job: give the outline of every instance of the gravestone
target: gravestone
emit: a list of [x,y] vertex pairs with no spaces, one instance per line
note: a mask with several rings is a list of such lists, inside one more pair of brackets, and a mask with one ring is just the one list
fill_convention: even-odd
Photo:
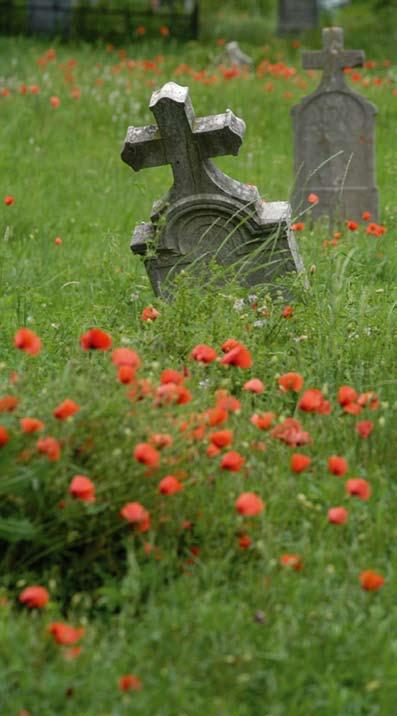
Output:
[[133,234],[131,248],[134,253],[142,255],[155,293],[167,295],[167,281],[172,280],[181,270],[208,271],[208,262],[213,260],[225,267],[229,267],[237,280],[248,286],[267,284],[272,287],[276,278],[282,273],[303,269],[290,225],[290,208],[288,202],[263,203],[256,187],[238,182],[225,175],[209,159],[213,157],[239,153],[246,125],[229,110],[222,114],[204,117],[195,117],[188,89],[170,81],[151,95],[150,108],[158,124],[144,127],[129,127],[121,156],[124,161],[136,171],[146,168],[171,164],[174,182],[165,199],[154,203],[150,222],[138,225]]
[[278,33],[283,34],[291,32],[298,32],[316,28],[318,23],[318,7],[317,0],[278,0]]
[[64,34],[68,34],[71,23],[71,12],[72,0],[28,0],[28,15],[29,31],[35,34],[52,35],[57,33]]
[[346,85],[344,69],[362,66],[365,56],[361,50],[344,50],[343,29],[334,27],[323,30],[323,50],[318,52],[303,52],[303,66],[307,69],[323,69],[323,76],[317,89],[292,108],[295,150],[294,170],[296,184],[292,201],[294,216],[298,216],[308,206],[307,197],[311,192],[319,196],[319,202],[313,206],[313,219],[326,214],[332,223],[336,219],[361,220],[363,211],[369,211],[375,220],[378,215],[378,193],[375,183],[374,127],[377,110],[373,104]]
[[253,60],[249,56],[243,52],[239,46],[238,42],[233,41],[226,44],[224,51],[218,59],[217,63],[220,64],[236,66],[243,69],[251,69],[253,64]]

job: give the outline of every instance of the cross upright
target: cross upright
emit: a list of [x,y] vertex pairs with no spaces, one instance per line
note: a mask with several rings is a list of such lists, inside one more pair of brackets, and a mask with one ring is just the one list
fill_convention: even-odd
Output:
[[365,59],[365,53],[361,50],[344,50],[344,36],[343,29],[338,27],[324,28],[322,32],[323,42],[323,51],[315,51],[303,52],[302,57],[302,62],[304,69],[324,69],[321,85],[327,86],[331,89],[345,86],[345,82],[343,70],[347,68],[362,66]]
[[158,124],[144,127],[129,127],[121,156],[124,161],[136,171],[144,168],[155,167],[170,164],[172,168],[174,183],[168,195],[170,201],[201,193],[222,192],[225,176],[208,160],[212,157],[232,154],[237,155],[242,143],[246,124],[229,110],[222,114],[196,118],[189,94],[189,89],[173,82],[169,82],[153,93],[149,106]]

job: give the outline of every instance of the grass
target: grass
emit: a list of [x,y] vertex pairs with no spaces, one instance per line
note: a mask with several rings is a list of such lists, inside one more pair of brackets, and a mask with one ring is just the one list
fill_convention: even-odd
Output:
[[[392,142],[397,118],[396,57],[382,49],[387,46],[366,36],[367,14],[355,28],[354,44],[348,30],[355,7],[346,10],[346,45],[359,47],[365,40],[368,57],[379,60],[376,68],[363,70],[359,90],[377,105],[377,174],[386,234],[378,238],[343,228],[339,243],[323,248],[330,237],[322,224],[297,233],[310,284],[305,292],[291,281],[294,298],[292,318],[281,317],[285,302],[259,290],[255,311],[244,289],[231,283],[215,290],[181,276],[174,302],[167,304],[154,297],[140,261],[129,253],[129,237],[135,224],[148,218],[152,202],[163,195],[172,181],[169,167],[133,173],[118,157],[127,126],[151,122],[148,103],[152,89],[171,79],[190,85],[194,108],[199,116],[231,108],[248,123],[240,158],[224,157],[215,163],[234,178],[257,185],[267,200],[286,200],[293,185],[289,107],[316,85],[310,78],[306,88],[277,76],[224,79],[212,62],[220,49],[213,45],[144,44],[127,47],[128,58],[154,60],[128,71],[115,53],[99,48],[56,46],[57,59],[36,65],[49,47],[26,39],[1,39],[1,86],[11,90],[2,98],[1,196],[13,195],[16,203],[0,208],[0,398],[12,394],[20,399],[15,411],[0,414],[0,424],[10,432],[10,442],[0,449],[1,503],[0,712],[6,716],[22,714],[118,715],[152,713],[157,715],[270,716],[394,716],[397,692],[396,643],[396,499],[395,434],[397,403],[395,369],[397,259],[394,246],[397,164]],[[137,376],[149,379],[156,390],[163,368],[190,369],[186,382],[192,402],[158,408],[150,397],[135,403],[116,379],[108,353],[81,351],[78,338],[93,325],[111,333],[113,345],[133,347],[143,362]],[[246,459],[242,471],[229,473],[206,455],[209,429],[202,435],[198,416],[215,404],[218,389],[227,390],[241,402],[240,412],[231,412],[224,426],[234,432],[233,447]],[[219,348],[231,336],[248,347],[255,363],[248,370],[212,363],[206,367],[188,359],[193,346],[201,342]],[[294,450],[249,422],[253,413],[266,411],[299,419],[314,441]],[[303,375],[306,388],[319,388],[331,403],[331,415],[302,412],[295,394],[279,392],[277,377],[291,370]],[[37,435],[22,434],[18,419],[27,416],[39,417],[61,444],[61,458],[54,463],[36,452]],[[136,444],[159,432],[172,435],[173,445],[161,452],[161,467],[151,475],[131,457]],[[380,409],[349,416],[337,402],[338,388],[345,385],[379,394]],[[59,621],[86,628],[79,656],[52,641],[47,625]],[[153,527],[145,534],[131,530],[118,513],[129,501],[140,501],[150,512]],[[234,501],[242,491],[254,491],[266,502],[266,510],[252,520],[236,515]],[[12,337],[21,325],[38,332],[44,348],[36,358],[15,350]],[[97,500],[91,504],[70,499],[67,489],[74,474],[88,475],[96,485]],[[42,611],[25,609],[17,597],[31,583],[46,586],[52,599]],[[299,51],[287,40],[273,39],[265,56],[299,67]],[[345,479],[359,476],[371,483],[372,498],[362,501],[345,495]],[[158,495],[157,482],[169,473],[178,475],[185,489],[174,496]],[[361,590],[359,574],[370,568],[386,578],[378,593]],[[53,409],[67,397],[77,401],[81,410],[66,422],[54,419]],[[181,62],[219,77],[214,85],[174,72]],[[344,480],[328,473],[327,460],[331,454],[344,455],[350,467]],[[327,524],[327,510],[336,504],[347,507],[350,520],[343,526]],[[142,680],[141,691],[120,692],[117,679],[131,672]],[[293,451],[311,456],[311,467],[300,475],[290,470]],[[297,553],[304,565],[300,572],[280,566],[280,556]],[[261,378],[267,388],[263,394],[253,395],[242,389],[249,377]],[[359,420],[372,420],[374,433],[364,440],[355,431]],[[141,311],[154,304],[161,314],[155,322],[143,322]],[[19,94],[21,84],[41,86],[39,94]],[[247,47],[258,63],[265,55],[259,47]],[[238,545],[244,533],[253,541],[247,551]],[[82,91],[79,100],[69,97],[73,85]],[[51,95],[62,100],[56,109],[49,104]]]

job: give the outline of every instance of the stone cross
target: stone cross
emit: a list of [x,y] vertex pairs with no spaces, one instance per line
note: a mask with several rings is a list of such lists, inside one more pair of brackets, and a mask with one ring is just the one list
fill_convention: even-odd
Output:
[[226,44],[224,51],[217,60],[217,64],[223,64],[235,66],[242,69],[251,69],[253,64],[253,60],[248,55],[243,52],[239,46],[238,42],[233,41]]
[[150,222],[139,225],[134,231],[131,246],[132,251],[145,257],[145,263],[155,294],[168,295],[167,285],[181,270],[208,271],[208,262],[215,260],[248,287],[266,283],[273,287],[277,277],[284,272],[302,269],[294,237],[290,229],[290,207],[286,202],[264,203],[256,187],[239,183],[221,172],[209,159],[213,157],[239,153],[246,125],[229,110],[223,114],[196,118],[187,88],[170,82],[152,94],[150,107],[158,124],[144,127],[129,127],[121,156],[124,161],[135,170],[170,164],[175,182],[164,199],[154,203]]
[[370,211],[375,221],[378,215],[378,194],[375,182],[374,126],[377,109],[373,104],[347,86],[344,69],[363,65],[365,54],[359,50],[345,50],[342,28],[332,27],[323,30],[323,51],[303,53],[303,66],[307,69],[323,69],[323,75],[318,88],[292,109],[295,151],[294,157],[295,186],[292,201],[294,217],[301,215],[309,205],[307,199],[309,194],[318,194],[319,202],[313,206],[311,214],[314,220],[325,214],[332,224],[339,219],[361,220],[363,212]]
[[291,32],[296,32],[308,30],[316,28],[318,23],[318,4],[317,0],[278,0],[278,33],[283,34]]

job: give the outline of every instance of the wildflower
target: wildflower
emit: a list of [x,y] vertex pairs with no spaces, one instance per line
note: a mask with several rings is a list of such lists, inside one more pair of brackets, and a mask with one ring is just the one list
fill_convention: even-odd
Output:
[[192,396],[189,390],[183,385],[179,385],[172,383],[166,383],[158,387],[156,391],[156,397],[155,404],[158,405],[170,404],[174,403],[178,405],[185,404],[192,400]]
[[128,385],[134,382],[135,378],[135,370],[132,366],[128,365],[122,365],[118,367],[117,377],[118,381],[123,384]]
[[244,550],[249,549],[252,543],[252,541],[248,534],[244,534],[239,536],[239,547]]
[[142,687],[142,683],[140,679],[136,676],[132,674],[127,674],[120,677],[118,682],[118,686],[119,690],[124,692],[131,691],[139,691]]
[[282,315],[283,318],[287,318],[287,319],[292,317],[294,310],[294,308],[293,307],[288,305],[289,306],[284,307],[284,308],[281,315]]
[[252,357],[246,346],[239,344],[227,352],[220,362],[224,365],[231,365],[245,369],[252,367]]
[[291,470],[296,473],[300,473],[306,470],[310,466],[311,462],[311,457],[301,454],[295,452],[291,457],[290,466]]
[[367,211],[364,211],[362,214],[362,219],[367,222],[371,219],[371,212]]
[[257,378],[253,378],[246,382],[243,386],[243,390],[250,392],[259,394],[264,392],[265,388],[264,384],[261,380]]
[[293,569],[295,571],[301,571],[303,568],[303,564],[299,555],[297,554],[285,554],[280,557],[280,564],[285,567]]
[[222,448],[227,446],[231,444],[233,440],[233,434],[231,430],[223,430],[215,432],[209,435],[210,442],[218,448]]
[[56,622],[49,625],[48,630],[52,635],[55,642],[61,645],[68,646],[75,644],[84,636],[85,630],[83,627],[77,629],[65,623],[60,622]]
[[168,37],[170,34],[170,30],[167,26],[163,25],[165,26],[161,26],[159,31],[162,37]]
[[93,350],[100,350],[104,351],[109,350],[112,344],[112,340],[111,336],[107,333],[98,328],[91,328],[84,334],[80,338],[80,344],[84,351]]
[[150,515],[148,511],[138,502],[132,502],[130,503],[126,503],[120,512],[121,517],[136,527],[139,532],[147,532],[150,528]]
[[127,348],[117,348],[113,350],[111,358],[113,364],[117,367],[128,366],[134,369],[139,369],[141,365],[141,361],[138,355],[134,350]]
[[232,412],[236,412],[240,410],[241,405],[239,400],[233,396],[228,394],[228,391],[222,390],[218,390],[216,393],[216,406],[224,410]]
[[146,28],[143,26],[141,25],[136,28],[135,32],[137,36],[142,36],[146,34]]
[[14,411],[19,403],[19,399],[15,396],[11,395],[7,395],[2,398],[0,398],[0,413],[6,412],[10,412],[10,413]]
[[354,496],[364,501],[368,500],[371,495],[372,491],[370,484],[364,479],[360,478],[353,478],[346,481],[346,491],[350,496]]
[[58,441],[54,438],[48,435],[46,438],[39,439],[37,443],[37,448],[39,452],[46,455],[50,461],[56,461],[60,459],[61,451],[60,445]]
[[43,422],[35,418],[26,417],[20,420],[20,424],[22,432],[27,433],[31,433],[38,432],[44,429],[45,426]]
[[52,107],[56,109],[57,108],[59,107],[61,103],[60,99],[56,96],[52,96],[50,99],[50,103]]
[[380,406],[380,402],[377,395],[372,390],[367,392],[363,393],[358,396],[357,403],[361,406],[367,406],[372,410],[377,410]]
[[256,494],[252,492],[246,492],[240,494],[235,503],[235,507],[237,512],[243,516],[248,517],[255,516],[259,514],[264,510],[266,505],[261,498]]
[[298,373],[293,372],[289,372],[282,375],[278,378],[278,384],[281,390],[286,391],[291,391],[298,392],[302,389],[304,382],[303,377]]
[[291,229],[294,231],[303,231],[305,228],[305,224],[302,222],[299,222],[292,224]]
[[296,447],[307,444],[311,439],[308,432],[304,431],[299,421],[292,418],[286,418],[285,420],[274,427],[271,434],[273,438],[277,439],[292,447]]
[[14,339],[14,346],[19,349],[31,355],[36,355],[40,352],[42,345],[40,338],[31,330],[26,328],[20,328],[16,333]]
[[173,444],[173,439],[171,435],[164,433],[153,433],[149,438],[149,443],[154,447],[160,450]]
[[224,469],[229,471],[234,472],[240,471],[245,462],[245,458],[236,451],[230,451],[225,453],[221,460],[220,466]]
[[149,467],[154,468],[159,467],[160,463],[160,455],[158,451],[148,443],[140,443],[135,447],[133,455],[135,459],[139,462],[144,464]]
[[49,594],[46,588],[41,586],[35,585],[26,588],[20,593],[19,598],[20,603],[25,605],[29,608],[38,608],[40,609],[46,606],[49,600]]
[[91,502],[95,501],[95,487],[92,481],[88,477],[81,475],[75,475],[72,480],[69,487],[69,494],[76,499],[87,502]]
[[319,201],[319,197],[318,195],[314,193],[310,193],[307,198],[308,203],[312,204],[313,205],[317,204]]
[[345,524],[348,519],[348,511],[343,507],[335,507],[328,510],[328,522],[334,524]]
[[180,384],[184,382],[185,377],[182,373],[172,369],[166,369],[161,372],[160,376],[160,380],[161,384],[165,384],[170,383]]
[[263,413],[256,413],[251,416],[250,422],[257,427],[262,430],[268,430],[271,426],[276,417],[274,413],[270,412],[265,412]]
[[227,353],[240,345],[238,341],[234,339],[230,338],[232,339],[227,339],[221,346],[221,348],[222,352]]
[[348,230],[352,231],[356,231],[359,227],[359,226],[358,222],[350,220],[346,222],[346,227],[347,225]]
[[207,364],[212,362],[217,359],[217,354],[215,350],[211,347],[205,344],[198,344],[192,349],[190,356],[193,360]]
[[171,495],[183,490],[183,486],[181,482],[175,477],[170,475],[165,477],[160,481],[159,486],[159,493],[166,495]]
[[0,448],[7,444],[8,443],[10,438],[8,432],[5,427],[0,425]]
[[362,421],[356,424],[356,430],[360,437],[364,439],[368,438],[371,434],[373,430],[373,423],[370,419],[366,421]]
[[57,245],[61,245],[62,243],[62,238],[58,236],[54,239],[54,243]]
[[15,202],[15,197],[11,195],[6,195],[3,200],[5,205],[8,206],[10,206],[14,204]]
[[339,404],[343,407],[347,405],[356,401],[358,396],[356,390],[350,386],[340,386],[338,393],[338,400]]
[[140,317],[142,321],[154,321],[160,316],[160,312],[152,306],[149,306],[144,308],[142,312]]
[[328,468],[329,472],[340,477],[341,477],[347,472],[348,468],[348,464],[345,458],[338,456],[330,456],[328,460]]
[[385,581],[383,577],[378,573],[371,570],[367,570],[362,572],[359,577],[362,589],[369,591],[377,591],[383,587]]
[[54,409],[53,413],[54,417],[60,420],[64,420],[72,416],[76,413],[80,411],[80,406],[74,401],[70,399],[66,399],[59,405]]
[[319,413],[322,412],[324,401],[324,397],[321,391],[317,389],[309,389],[304,392],[301,397],[298,403],[298,408],[305,412],[315,412]]
[[222,407],[217,406],[209,409],[204,413],[204,415],[208,423],[212,427],[216,427],[214,426],[220,425],[226,421],[228,417],[228,412]]

